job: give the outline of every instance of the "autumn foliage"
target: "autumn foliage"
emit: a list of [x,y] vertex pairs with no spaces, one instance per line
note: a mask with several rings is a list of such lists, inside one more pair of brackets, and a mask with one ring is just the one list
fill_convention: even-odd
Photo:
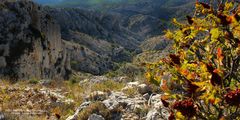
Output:
[[207,120],[240,119],[240,109],[239,111],[240,103],[240,9],[239,2],[232,0],[209,0],[209,2],[202,2],[196,1],[196,8],[193,16],[186,16],[186,22],[180,22],[175,19],[172,21],[178,29],[172,30],[166,30],[166,36],[167,38],[174,41],[173,45],[173,49],[168,56],[162,59],[157,63],[152,63],[147,65],[148,71],[146,74],[149,82],[159,86],[164,92],[164,99],[162,99],[165,107],[169,107],[171,115],[170,115],[169,119],[203,119]]

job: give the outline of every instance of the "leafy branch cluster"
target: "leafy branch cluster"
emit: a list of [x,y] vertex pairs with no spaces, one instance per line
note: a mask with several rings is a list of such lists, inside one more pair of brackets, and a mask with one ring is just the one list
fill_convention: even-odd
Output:
[[146,76],[149,82],[160,86],[164,93],[162,100],[166,107],[170,108],[171,115],[169,117],[170,120],[175,118],[182,119],[217,119],[239,119],[240,113],[239,107],[240,105],[240,9],[239,2],[235,0],[211,0],[207,2],[202,2],[196,1],[196,9],[193,16],[187,16],[187,22],[179,22],[174,18],[173,22],[177,28],[175,31],[167,30],[166,33],[166,37],[174,41],[173,47],[174,51],[167,57],[162,59],[157,63],[148,64],[147,66],[148,70]]

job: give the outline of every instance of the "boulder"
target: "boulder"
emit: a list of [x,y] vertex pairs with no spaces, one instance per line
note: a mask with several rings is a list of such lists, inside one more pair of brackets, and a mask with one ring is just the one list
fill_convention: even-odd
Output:
[[139,83],[138,81],[134,82],[130,82],[126,85],[129,87],[136,87],[140,84]]
[[90,115],[91,116],[87,119],[90,120],[105,120],[101,115],[94,114]]
[[[163,102],[162,104],[161,97],[163,95],[159,94],[154,94],[156,95],[151,95],[149,99],[149,107],[150,105],[152,109],[153,110],[149,111],[148,116],[149,119],[147,120],[158,120],[160,116],[162,120],[163,119],[168,119],[168,118],[170,115],[169,108],[164,107]],[[154,117],[149,117],[152,116]],[[158,119],[155,119],[156,118]]]
[[141,94],[149,93],[153,90],[147,85],[145,84],[142,84],[138,85],[138,92]]
[[111,93],[108,98],[109,99],[104,100],[103,102],[107,108],[111,110],[112,109],[118,108],[120,106],[125,109],[133,111],[135,109],[140,106],[144,106],[147,101],[142,97],[140,96],[136,96],[133,98],[128,98],[124,93],[120,92],[111,92]]
[[100,91],[95,91],[91,93],[86,97],[86,100],[101,101],[104,100],[108,97],[108,93]]
[[141,84],[137,81],[135,82],[130,82],[121,90],[124,91],[125,91],[129,89],[136,89],[138,92],[139,93],[143,95],[147,93],[151,93],[152,91],[151,87],[149,87],[149,86],[145,84]]
[[151,110],[150,110],[147,115],[146,120],[158,120],[162,119],[160,113],[155,109]]
[[148,93],[146,93],[142,96],[147,100],[149,100],[150,96]]
[[127,84],[123,89],[122,87],[122,91],[127,91],[129,89],[136,89],[137,91],[139,83],[138,81],[134,82],[131,82],[127,83]]
[[129,78],[125,76],[120,76],[122,77],[114,77],[113,80],[117,82],[127,82],[131,80]]
[[104,100],[103,103],[109,110],[112,110],[117,108],[121,105],[120,104],[117,100],[111,99],[106,99],[108,100]]

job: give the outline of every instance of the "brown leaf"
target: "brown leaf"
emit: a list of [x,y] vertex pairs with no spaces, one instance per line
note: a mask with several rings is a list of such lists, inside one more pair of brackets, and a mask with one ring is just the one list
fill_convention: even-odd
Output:
[[166,100],[162,99],[161,98],[162,104],[163,102],[164,107],[169,107],[169,104]]
[[232,21],[232,19],[227,16],[222,14],[218,14],[217,17],[221,20],[221,24],[224,25],[229,25]]
[[240,16],[236,13],[235,15],[234,13],[234,17],[238,22],[240,20]]
[[174,54],[170,54],[169,57],[170,57],[172,62],[175,64],[180,65],[181,64],[180,61],[180,56],[178,56]]
[[207,64],[207,69],[209,73],[213,73],[214,69],[214,68],[211,64]]
[[221,87],[222,83],[222,79],[220,75],[219,77],[219,74],[212,72],[212,76],[210,81],[212,85],[216,86],[214,85],[220,85]]
[[210,5],[207,4],[202,2],[199,2],[199,4],[200,4],[206,9],[210,9],[211,8]]
[[55,113],[55,117],[58,119],[62,118],[61,117],[58,113]]
[[221,3],[218,8],[219,9],[217,10],[222,12],[224,9],[225,5]]
[[175,120],[174,112],[172,111],[171,110],[170,117],[169,115],[168,120]]
[[196,85],[191,83],[190,81],[187,81],[187,92],[190,94],[192,94],[196,92],[199,87],[199,86]]
[[190,16],[186,16],[189,24],[192,25],[193,23],[194,22],[192,17]]

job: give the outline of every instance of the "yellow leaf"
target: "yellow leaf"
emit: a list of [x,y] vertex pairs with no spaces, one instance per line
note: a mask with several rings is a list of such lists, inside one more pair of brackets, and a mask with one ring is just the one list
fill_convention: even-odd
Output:
[[213,30],[212,28],[210,32],[211,36],[211,39],[214,41],[216,41],[219,37],[221,34],[221,30],[220,32],[219,28],[213,28]]
[[234,4],[233,6],[233,2],[226,2],[225,5],[225,11],[228,11],[233,8]]
[[180,113],[182,112],[177,112],[176,115],[176,120],[186,120],[185,117]]
[[167,30],[165,34],[165,37],[169,39],[173,39],[173,33],[169,30]]

